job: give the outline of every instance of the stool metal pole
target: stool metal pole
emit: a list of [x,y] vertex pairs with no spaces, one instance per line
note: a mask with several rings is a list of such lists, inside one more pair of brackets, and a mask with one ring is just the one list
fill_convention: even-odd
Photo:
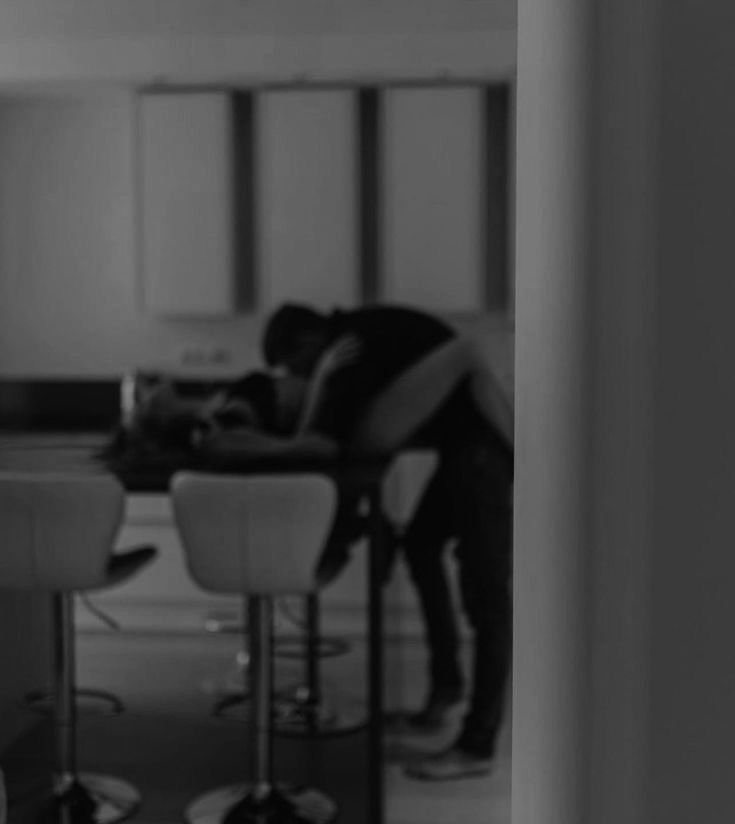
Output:
[[383,679],[384,675],[383,618],[383,578],[385,571],[385,555],[389,551],[388,534],[385,521],[382,517],[380,485],[374,485],[370,492],[369,501],[370,550],[369,554],[367,590],[368,600],[368,674],[369,715],[368,734],[368,820],[373,824],[383,824],[385,820],[385,789],[383,769]]
[[253,783],[222,787],[195,799],[187,808],[185,815],[188,824],[331,824],[337,816],[337,805],[320,791],[307,787],[273,783],[273,762],[271,704],[273,676],[273,600],[271,596],[251,595],[247,600],[252,655],[250,673],[253,714]]
[[280,697],[277,701],[274,728],[276,735],[288,737],[316,737],[341,735],[350,733],[366,725],[366,719],[364,709],[361,703],[346,701],[338,709],[331,706],[331,702],[325,699],[321,681],[321,650],[323,640],[320,633],[320,598],[318,592],[311,592],[303,596],[304,608],[304,658],[303,683],[290,691],[291,698]]
[[271,698],[273,675],[272,648],[272,621],[273,607],[271,598],[255,594],[248,599],[249,620],[252,650],[251,667],[253,710],[253,718],[255,730],[254,773],[254,796],[259,800],[271,793],[272,783]]
[[[86,688],[78,688],[74,682],[73,691],[76,708],[75,720],[82,713],[88,710],[97,714],[112,715],[121,714],[124,710],[124,706],[121,700],[115,695],[105,690]],[[32,690],[26,693],[21,704],[23,708],[44,714],[56,712],[56,697],[54,691],[42,690]],[[103,621],[112,629],[119,631],[120,626],[83,595],[77,592],[78,598],[89,610]],[[73,607],[76,600],[75,594],[71,593],[66,596],[71,602]],[[59,618],[59,622],[54,626],[61,626],[61,618],[54,607],[54,615]],[[54,664],[54,673],[57,665]],[[74,629],[69,627],[71,633]],[[70,634],[69,639],[74,637]]]
[[307,642],[306,673],[308,692],[308,700],[313,706],[318,707],[321,701],[321,695],[319,666],[318,643],[320,635],[320,621],[318,597],[315,593],[311,593],[306,596],[306,622]]
[[52,615],[54,622],[53,640],[54,714],[56,753],[51,819],[56,824],[116,824],[134,813],[140,803],[140,795],[135,787],[115,777],[77,771],[77,739],[76,732],[77,710],[74,694],[75,676],[75,636],[73,595],[69,592],[55,592],[52,598]]
[[55,695],[56,752],[56,793],[63,793],[75,780],[77,768],[76,761],[76,708],[73,696],[74,684],[75,660],[73,639],[73,603],[70,593],[53,593],[52,604],[54,625],[53,642],[53,660]]

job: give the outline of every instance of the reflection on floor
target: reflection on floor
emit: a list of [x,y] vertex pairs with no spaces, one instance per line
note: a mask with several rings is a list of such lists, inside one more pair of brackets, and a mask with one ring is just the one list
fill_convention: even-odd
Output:
[[[115,691],[125,701],[127,713],[114,718],[86,715],[81,719],[79,735],[82,768],[102,769],[133,781],[144,794],[144,805],[133,821],[143,824],[172,824],[181,820],[182,807],[195,795],[221,784],[242,780],[248,770],[246,727],[237,720],[214,719],[210,712],[214,699],[237,681],[235,655],[239,648],[238,636],[142,634],[96,632],[79,634],[78,648],[79,684]],[[510,724],[506,723],[501,739],[496,767],[491,776],[444,783],[417,782],[404,776],[401,765],[420,753],[439,749],[452,738],[453,728],[430,738],[386,736],[387,824],[507,824],[510,820]],[[276,765],[282,777],[317,784],[339,799],[343,824],[371,824],[365,820],[365,788],[364,733],[357,733],[314,742],[279,738],[276,747]],[[389,643],[386,655],[386,702],[389,707],[412,707],[420,701],[423,691],[423,653],[419,642]],[[326,698],[334,708],[361,709],[365,687],[363,646],[355,641],[346,655],[322,660],[322,681]],[[276,659],[277,687],[300,684],[304,664],[298,659]]]

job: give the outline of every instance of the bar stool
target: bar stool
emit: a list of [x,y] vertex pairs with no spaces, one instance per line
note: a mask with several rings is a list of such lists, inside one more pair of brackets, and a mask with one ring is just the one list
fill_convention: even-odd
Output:
[[357,704],[351,705],[341,704],[335,697],[325,693],[321,676],[321,659],[344,654],[350,650],[349,643],[338,638],[325,638],[320,632],[320,621],[321,611],[319,598],[316,592],[312,592],[303,597],[304,611],[303,641],[293,645],[293,650],[276,650],[275,657],[298,658],[303,660],[303,681],[279,694],[276,704],[274,724],[277,734],[292,737],[323,737],[351,733],[364,726],[367,722],[365,707]]
[[[304,666],[303,681],[278,692],[274,705],[274,732],[291,737],[335,735],[354,731],[365,725],[365,714],[360,707],[336,707],[334,701],[324,697],[320,675],[320,659],[344,655],[350,651],[350,643],[344,639],[322,636],[319,629],[320,609],[318,594],[314,592],[298,598],[303,604],[303,620],[288,615],[289,620],[302,630],[303,637],[274,637],[274,657],[301,660]],[[246,641],[234,657],[233,675],[222,682],[227,685],[223,694],[216,698],[212,710],[213,715],[220,718],[242,720],[248,716],[244,705],[251,699],[243,678],[250,659],[247,641],[247,622],[233,617],[210,615],[205,622],[205,629],[216,634],[242,633]],[[287,614],[284,603],[286,599],[279,599],[275,601],[276,623],[279,611],[281,615]]]
[[336,507],[336,492],[331,481],[316,474],[243,476],[178,473],[172,480],[172,504],[191,576],[202,588],[219,593],[237,593],[246,599],[249,621],[250,667],[253,734],[253,781],[219,788],[194,800],[185,811],[189,824],[305,824],[328,824],[336,819],[337,807],[333,800],[316,789],[274,782],[272,761],[273,597],[280,595],[305,594],[314,590],[313,570]]
[[[74,695],[78,715],[87,712],[102,715],[119,715],[125,711],[125,705],[119,696],[106,690],[75,686]],[[39,689],[28,691],[20,704],[25,708],[43,714],[51,714],[54,710],[54,696],[50,691]],[[75,605],[80,603],[110,629],[116,632],[121,632],[121,626],[89,599],[86,593],[77,593],[74,599]]]
[[77,772],[73,594],[77,592],[106,588],[126,581],[154,558],[156,550],[147,546],[113,554],[114,542],[123,517],[125,498],[124,490],[112,476],[45,473],[0,473],[0,589],[49,593],[52,604],[54,723],[56,748],[52,805],[52,820],[68,823],[112,824],[130,816],[139,807],[140,795],[135,787],[117,777]]

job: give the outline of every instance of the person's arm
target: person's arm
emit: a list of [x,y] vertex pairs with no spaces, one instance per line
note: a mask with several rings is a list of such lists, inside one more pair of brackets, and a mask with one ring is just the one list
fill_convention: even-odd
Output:
[[450,341],[434,349],[414,365],[403,372],[369,403],[353,433],[351,448],[358,452],[390,453],[400,448],[435,412],[464,378],[469,376],[471,389],[481,412],[513,444],[513,412],[499,385],[471,342],[461,337],[453,337]]
[[347,335],[340,338],[322,355],[318,362],[308,388],[302,410],[295,431],[296,436],[302,434],[312,429],[322,409],[328,389],[329,379],[342,368],[357,361],[361,347],[359,339],[351,335]]
[[470,383],[473,395],[480,410],[489,421],[494,424],[512,448],[514,444],[514,411],[512,403],[488,366],[480,362],[479,356],[476,356],[476,361],[473,369]]
[[405,370],[369,403],[361,416],[352,436],[351,449],[360,452],[390,453],[401,447],[406,441],[442,404],[462,379],[474,368],[475,360],[469,343],[464,338],[454,337],[446,343],[437,347],[414,365]]
[[248,428],[240,428],[225,430],[221,429],[214,432],[202,441],[200,447],[203,453],[210,457],[221,457],[230,460],[252,460],[260,458],[294,459],[299,458],[314,458],[327,459],[335,457],[338,453],[338,447],[335,441],[315,433],[305,433],[297,437],[285,438]]

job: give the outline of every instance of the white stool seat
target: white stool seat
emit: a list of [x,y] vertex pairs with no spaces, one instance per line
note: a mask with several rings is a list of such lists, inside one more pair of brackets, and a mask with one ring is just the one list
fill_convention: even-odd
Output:
[[218,788],[194,800],[185,811],[188,824],[222,824],[226,821],[241,824],[328,824],[336,819],[337,805],[320,791],[305,787],[294,788],[273,782],[272,768],[272,604],[274,596],[307,594],[316,591],[315,566],[336,510],[336,491],[332,482],[323,476],[312,474],[242,476],[180,473],[173,478],[171,487],[174,516],[179,529],[190,573],[199,585],[210,591],[241,594],[247,601],[250,635],[250,675],[253,712],[254,775],[248,784]]
[[123,488],[111,475],[77,475],[46,473],[0,473],[0,535],[4,544],[0,556],[0,589],[57,592],[68,592],[101,589],[124,582],[152,559],[156,551],[149,547],[113,554],[114,543],[124,515],[125,495]]
[[76,710],[74,700],[74,643],[73,596],[75,592],[105,588],[124,582],[153,559],[157,551],[151,547],[141,547],[122,553],[113,553],[114,543],[124,515],[125,492],[113,476],[42,473],[0,473],[0,589],[48,593],[52,600],[54,653],[53,669],[54,677],[53,709],[56,739],[56,758],[51,818],[69,824],[85,823],[112,824],[130,816],[139,807],[140,795],[135,787],[118,778],[78,772],[76,765]]
[[188,473],[181,472],[173,478],[171,487],[174,513],[184,545],[189,571],[196,582],[205,589],[221,593],[281,595],[306,593],[315,590],[314,571],[315,561],[327,534],[336,501],[333,483],[321,475],[277,475],[243,476]]

